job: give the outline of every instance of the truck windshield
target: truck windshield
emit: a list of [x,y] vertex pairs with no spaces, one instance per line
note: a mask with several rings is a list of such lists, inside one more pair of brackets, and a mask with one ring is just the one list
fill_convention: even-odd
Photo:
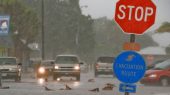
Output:
[[16,59],[14,58],[0,58],[0,65],[16,65],[17,63],[16,64]]
[[59,63],[64,64],[71,64],[69,63],[74,64],[74,63],[77,64],[78,62],[78,61],[77,57],[64,56],[60,56],[56,58],[55,62],[61,64]]
[[108,63],[113,63],[114,58],[112,57],[100,57],[97,61],[97,62]]
[[43,61],[41,65],[44,66],[52,66],[52,62],[50,61],[44,61],[44,63]]

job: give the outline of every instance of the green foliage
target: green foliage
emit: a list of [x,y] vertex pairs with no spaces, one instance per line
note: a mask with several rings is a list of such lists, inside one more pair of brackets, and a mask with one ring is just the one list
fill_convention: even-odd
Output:
[[170,55],[170,47],[167,47],[166,49],[166,53]]
[[77,45],[78,49],[78,51],[80,54],[80,55],[89,60],[92,60],[94,56],[95,42],[95,34],[93,30],[93,26],[91,25],[93,25],[93,21],[90,16],[82,16],[81,20],[80,21],[79,37],[79,39],[76,45]]
[[[45,39],[45,52],[46,58],[50,58],[53,57],[53,58],[58,54],[68,53],[66,54],[73,53],[78,55],[83,59],[88,59],[86,58],[92,56],[94,48],[94,43],[95,45],[94,38],[94,33],[92,27],[93,20],[92,20],[90,16],[86,16],[82,15],[81,10],[79,4],[79,0],[67,0],[63,1],[59,0],[44,0],[44,19],[45,27],[44,25]],[[31,4],[29,5],[32,6],[40,16],[41,17],[41,8],[41,4],[42,2],[38,0],[37,1],[33,0],[26,0],[27,4]]]
[[[117,56],[122,50],[123,52],[123,45],[125,42],[129,42],[130,40],[130,35],[124,34],[122,30],[121,32],[121,29],[116,25],[114,21],[110,20],[106,19],[108,18],[102,17],[104,18],[101,18],[94,20],[94,30],[96,35],[95,38],[96,39],[95,52],[96,56],[104,56],[102,55],[111,56]],[[136,42],[141,44],[141,49],[146,47],[149,46],[156,45],[156,44],[152,39],[151,37],[146,34],[145,34],[141,36],[136,36]]]
[[3,15],[10,15],[10,28],[11,36],[15,37],[14,32],[18,31],[17,38],[15,41],[21,41],[18,39],[22,39],[26,40],[27,44],[31,43],[35,40],[34,39],[38,33],[39,29],[39,26],[38,26],[40,23],[38,17],[37,19],[37,14],[33,12],[30,8],[26,7],[25,6],[25,5],[18,0],[1,0],[0,3],[1,7],[0,8],[0,14]]
[[0,3],[3,5],[10,5],[15,3],[17,1],[15,0],[0,0]]
[[122,50],[123,43],[127,40],[124,39],[127,39],[127,36],[123,34],[123,33],[120,28],[116,25],[114,21],[108,20],[108,19],[104,17],[102,18],[96,19],[94,24],[94,30],[96,35],[95,37],[96,43],[95,48],[95,52],[96,56],[115,56],[121,52]]
[[164,32],[170,32],[170,23],[168,22],[164,22],[157,30],[157,32],[161,33]]

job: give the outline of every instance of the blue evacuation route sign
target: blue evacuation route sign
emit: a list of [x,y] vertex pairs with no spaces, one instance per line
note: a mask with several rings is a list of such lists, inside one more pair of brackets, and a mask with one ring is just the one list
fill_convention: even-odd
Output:
[[115,74],[119,81],[123,82],[124,83],[135,83],[139,81],[144,75],[146,70],[146,67],[145,62],[142,56],[134,51],[124,51],[126,52],[122,52],[120,55],[119,54],[115,60],[115,62],[113,64],[113,69]]

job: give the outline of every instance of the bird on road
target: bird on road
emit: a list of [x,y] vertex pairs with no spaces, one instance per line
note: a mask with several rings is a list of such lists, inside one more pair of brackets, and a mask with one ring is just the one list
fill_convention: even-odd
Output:
[[95,88],[91,90],[88,90],[94,92],[99,92],[99,88]]
[[93,79],[89,79],[88,82],[95,82],[95,80]]
[[71,86],[70,88],[66,83],[65,88],[61,88],[58,90],[72,90]]
[[116,87],[116,85],[114,84],[108,83],[105,85]]
[[104,90],[113,90],[114,87],[117,87],[113,84],[109,83],[107,83],[105,87],[101,89]]
[[44,86],[45,90],[48,91],[56,91],[53,89],[51,89],[46,86]]
[[106,85],[103,89],[102,87],[102,90],[113,90],[113,87],[111,86]]
[[66,84],[65,86],[65,90],[71,90],[73,89]]

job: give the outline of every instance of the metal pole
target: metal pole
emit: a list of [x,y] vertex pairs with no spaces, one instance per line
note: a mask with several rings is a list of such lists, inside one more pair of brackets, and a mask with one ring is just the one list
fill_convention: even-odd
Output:
[[42,11],[41,9],[42,13],[41,11],[42,15],[42,32],[41,39],[42,43],[41,41],[42,47],[42,53],[41,56],[43,61],[45,57],[44,52],[45,48],[44,50],[44,0],[42,0],[41,4],[42,2],[41,6],[42,4]]
[[[135,34],[130,34],[130,42],[133,43],[135,42]],[[125,92],[125,94],[123,95],[129,95],[129,92]]]
[[130,42],[133,43],[135,42],[135,34],[130,34]]
[[125,92],[125,95],[129,95],[129,92]]

